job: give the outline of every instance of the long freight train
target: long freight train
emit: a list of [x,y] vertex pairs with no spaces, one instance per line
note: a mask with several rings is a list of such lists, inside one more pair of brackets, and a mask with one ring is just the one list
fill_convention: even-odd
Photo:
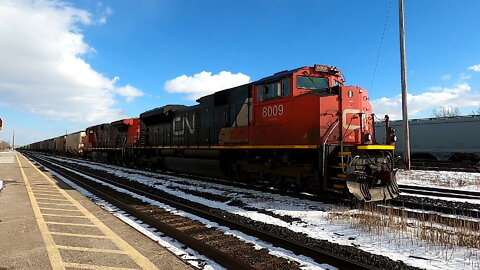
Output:
[[[344,79],[339,69],[324,64],[281,72],[254,82],[217,92],[200,98],[195,106],[168,105],[142,113],[139,118],[122,120],[86,128],[81,155],[100,161],[131,164],[201,175],[225,178],[248,182],[267,182],[280,186],[294,186],[314,192],[328,192],[352,196],[361,201],[376,201],[397,197],[399,193],[395,178],[393,141],[383,145],[375,143],[374,119],[371,105],[366,90],[360,87],[344,86]],[[36,143],[23,148],[41,150]],[[393,132],[388,138],[395,138]]]

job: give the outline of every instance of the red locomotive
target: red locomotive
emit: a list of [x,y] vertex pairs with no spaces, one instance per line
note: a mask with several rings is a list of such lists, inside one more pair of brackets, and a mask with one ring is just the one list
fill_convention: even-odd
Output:
[[317,65],[277,73],[257,81],[222,91],[200,98],[195,106],[168,105],[142,113],[138,119],[123,120],[86,129],[85,153],[94,159],[126,163],[134,163],[152,168],[160,168],[188,173],[225,178],[248,182],[267,182],[280,186],[293,186],[312,192],[327,192],[351,195],[361,201],[376,201],[397,197],[399,193],[395,178],[393,145],[380,145],[375,143],[374,117],[366,90],[360,87],[344,86],[344,79],[339,69],[324,65]]

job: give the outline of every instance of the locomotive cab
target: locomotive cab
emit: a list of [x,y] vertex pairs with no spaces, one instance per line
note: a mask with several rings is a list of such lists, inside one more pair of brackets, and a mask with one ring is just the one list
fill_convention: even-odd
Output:
[[[374,117],[366,90],[360,87],[344,86],[345,82],[340,70],[334,67],[316,64],[314,67],[305,67],[290,71],[281,72],[256,82],[253,87],[254,94],[253,108],[254,112],[249,141],[257,145],[278,145],[285,148],[298,149],[310,149],[319,154],[316,158],[307,151],[302,152],[306,159],[298,158],[299,150],[282,151],[282,155],[297,156],[297,161],[305,166],[315,168],[313,178],[302,170],[300,178],[308,178],[309,186],[315,189],[349,194],[361,201],[372,201],[390,199],[398,196],[399,192],[396,184],[393,163],[394,145],[375,145]],[[306,180],[301,180],[303,187]]]

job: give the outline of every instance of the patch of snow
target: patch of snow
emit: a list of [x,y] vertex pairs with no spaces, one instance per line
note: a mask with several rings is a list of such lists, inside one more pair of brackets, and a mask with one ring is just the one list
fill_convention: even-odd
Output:
[[480,173],[470,172],[437,171],[417,170],[412,170],[408,171],[402,170],[397,171],[397,180],[399,184],[413,185],[422,186],[437,187],[442,188],[453,188],[461,190],[480,191]]
[[1,179],[0,181],[0,191],[2,191],[4,187],[4,183]]

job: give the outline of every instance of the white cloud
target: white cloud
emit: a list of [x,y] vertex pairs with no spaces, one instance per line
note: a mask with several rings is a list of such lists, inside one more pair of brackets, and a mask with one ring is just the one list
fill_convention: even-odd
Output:
[[442,76],[441,79],[442,80],[448,80],[453,76],[450,74],[446,74]]
[[[430,87],[432,91],[428,91],[417,95],[407,94],[409,118],[427,117],[431,117],[432,110],[440,107],[451,106],[459,108],[473,106],[480,106],[480,93],[477,91],[472,91],[471,85],[465,82],[464,83],[458,84],[453,88],[446,88]],[[393,119],[401,119],[402,115],[401,106],[402,105],[401,94],[394,97],[384,97],[372,101],[374,111],[379,117],[388,114]]]
[[462,73],[459,75],[459,79],[462,81],[470,79],[472,76],[468,74]]
[[113,14],[113,10],[109,7],[108,6],[104,8],[103,5],[103,3],[99,2],[97,4],[97,11],[96,11],[98,18],[97,20],[99,24],[105,24],[107,21],[107,17]]
[[183,75],[168,81],[165,84],[166,91],[170,93],[183,93],[188,94],[187,98],[190,100],[195,100],[201,97],[215,92],[220,90],[229,88],[248,83],[250,81],[250,77],[241,73],[233,74],[227,71],[223,71],[218,74],[211,75],[213,74],[210,72],[203,71],[192,76]]
[[128,85],[125,85],[127,86],[117,88],[115,92],[120,95],[126,98],[127,102],[129,102],[133,101],[134,98],[139,97],[144,95],[143,92],[132,86]]
[[468,68],[470,70],[477,71],[475,72],[480,72],[480,64],[476,64],[478,65],[474,65]]
[[430,86],[432,87],[428,87],[428,89],[436,92],[441,91],[443,88],[440,86]]
[[144,94],[139,90],[129,85],[121,87],[116,86],[117,79],[109,79],[92,68],[82,57],[95,51],[85,41],[79,26],[93,24],[91,14],[59,1],[35,0],[19,0],[17,1],[0,1],[0,35],[3,39],[0,44],[0,94],[3,104],[56,120],[66,120],[83,123],[115,120],[123,117],[121,110],[115,107],[117,95],[125,97],[129,101]]

